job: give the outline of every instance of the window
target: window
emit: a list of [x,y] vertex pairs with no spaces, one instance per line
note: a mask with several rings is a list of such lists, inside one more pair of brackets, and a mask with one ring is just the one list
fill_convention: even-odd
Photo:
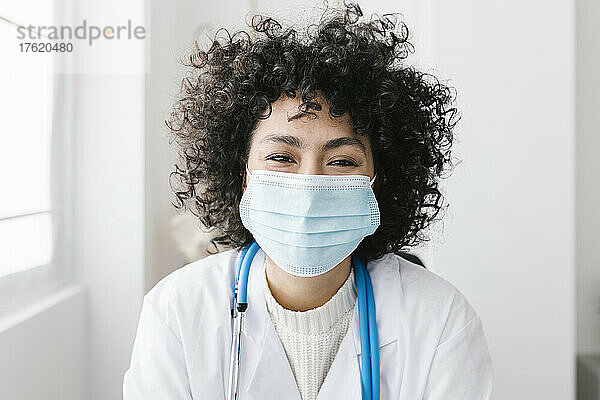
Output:
[[0,63],[0,85],[3,89],[0,98],[0,108],[5,116],[2,119],[2,134],[0,148],[0,180],[3,194],[0,198],[0,242],[3,246],[0,250],[0,277],[50,263],[52,259],[52,249],[53,241],[51,216],[52,206],[50,192],[51,170],[51,157],[53,73],[49,60],[45,56],[36,61],[40,69],[30,74],[25,75],[14,70],[19,66],[11,63]]
[[[58,74],[65,66],[65,59],[54,53],[24,53],[20,51],[20,43],[33,40],[21,40],[17,38],[17,25],[56,24],[58,11],[52,2],[36,2],[32,4],[13,2],[10,6],[6,4],[0,5],[0,51],[4,54],[0,67],[0,202],[0,312],[8,310],[55,288],[65,281],[68,268],[66,223],[68,215],[65,211],[68,197],[66,168],[68,141],[67,131],[68,109],[62,99],[68,99],[66,91],[69,76]],[[62,103],[57,106],[58,98]]]

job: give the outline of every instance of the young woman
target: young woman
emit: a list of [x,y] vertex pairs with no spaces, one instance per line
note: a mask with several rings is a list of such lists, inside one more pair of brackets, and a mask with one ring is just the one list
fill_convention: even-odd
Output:
[[344,10],[334,10],[302,32],[284,28],[272,18],[254,17],[251,33],[241,31],[222,39],[216,38],[208,50],[198,49],[188,60],[192,75],[184,80],[182,95],[168,124],[180,149],[181,161],[171,178],[180,208],[189,204],[202,223],[221,232],[212,243],[222,251],[181,268],[164,278],[145,296],[129,370],[124,377],[124,400],[211,399],[430,399],[482,400],[490,398],[493,371],[481,321],[465,297],[449,282],[401,256],[400,250],[426,239],[423,233],[443,207],[438,182],[449,163],[456,114],[450,87],[402,62],[411,50],[406,27],[388,15],[365,22],[358,5],[347,5]]

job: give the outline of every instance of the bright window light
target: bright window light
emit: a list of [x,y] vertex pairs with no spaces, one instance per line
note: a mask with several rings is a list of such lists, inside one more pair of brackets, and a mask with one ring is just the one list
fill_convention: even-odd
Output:
[[0,63],[0,117],[2,126],[0,133],[0,277],[47,264],[52,261],[53,236],[52,222],[53,210],[51,191],[51,157],[54,78],[53,69],[53,56],[48,54],[19,54],[14,57],[17,44],[15,37],[15,26],[3,21],[0,25],[0,48],[12,54]]
[[0,248],[0,276],[4,276],[36,267],[49,264],[52,258],[52,235],[51,216],[49,212],[12,218],[0,221],[0,242],[2,245]]

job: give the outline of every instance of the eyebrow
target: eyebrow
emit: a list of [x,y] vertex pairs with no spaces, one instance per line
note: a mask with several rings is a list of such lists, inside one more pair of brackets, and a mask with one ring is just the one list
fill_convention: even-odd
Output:
[[[357,148],[363,152],[366,156],[366,149],[363,143],[358,139],[350,137],[342,137],[338,138],[332,139],[322,145],[321,150],[325,152],[342,146],[352,146]],[[274,143],[282,143],[298,148],[303,148],[306,146],[298,138],[292,135],[277,135],[273,134],[267,136],[261,140],[261,143],[271,142]]]
[[327,151],[339,147],[348,145],[359,148],[366,156],[366,150],[364,144],[359,140],[355,138],[349,137],[339,137],[341,138],[332,139],[326,142],[322,147],[322,151]]
[[296,137],[291,135],[279,135],[271,134],[262,139],[260,143],[265,143],[269,142],[276,143],[281,143],[289,145],[293,147],[301,148],[305,147],[303,143]]

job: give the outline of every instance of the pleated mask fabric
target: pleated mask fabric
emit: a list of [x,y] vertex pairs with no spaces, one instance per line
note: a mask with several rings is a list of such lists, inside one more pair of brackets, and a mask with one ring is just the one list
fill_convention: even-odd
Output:
[[242,223],[253,235],[255,240],[267,255],[283,269],[293,275],[307,277],[316,276],[329,271],[356,249],[364,237],[373,234],[380,224],[380,212],[375,196],[371,188],[372,181],[366,175],[312,175],[260,170],[250,173],[247,168],[249,181],[239,206]]

